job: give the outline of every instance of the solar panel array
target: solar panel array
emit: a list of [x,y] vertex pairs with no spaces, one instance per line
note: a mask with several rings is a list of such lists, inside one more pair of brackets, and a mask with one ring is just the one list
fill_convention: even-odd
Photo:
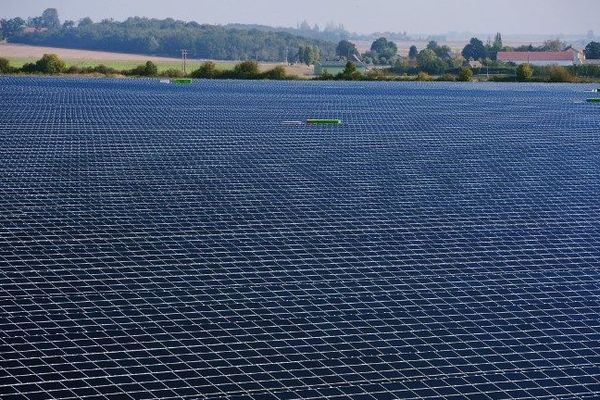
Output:
[[[555,398],[599,398],[600,390],[600,107],[584,103],[586,86],[570,85],[198,81],[189,86],[171,86],[148,80],[1,77],[0,82],[0,398],[230,399]],[[289,125],[283,122],[311,118],[342,118],[342,126]]]

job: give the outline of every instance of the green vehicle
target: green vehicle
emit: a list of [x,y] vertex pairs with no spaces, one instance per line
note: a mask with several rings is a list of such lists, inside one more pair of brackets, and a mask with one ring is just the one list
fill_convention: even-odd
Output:
[[173,84],[190,84],[192,83],[192,79],[190,78],[174,78],[169,81]]
[[311,124],[316,125],[316,124],[323,125],[338,125],[342,123],[343,122],[339,119],[308,119],[305,121],[307,124]]

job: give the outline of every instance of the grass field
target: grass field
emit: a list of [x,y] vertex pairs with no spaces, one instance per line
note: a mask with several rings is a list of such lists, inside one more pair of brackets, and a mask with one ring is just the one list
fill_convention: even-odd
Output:
[[[8,59],[13,67],[20,67],[26,63],[35,62],[46,53],[55,53],[66,62],[67,66],[92,67],[102,64],[120,70],[131,69],[150,60],[157,65],[159,72],[169,69],[181,69],[181,61],[176,58],[162,57],[134,54],[129,54],[98,51],[58,48],[32,46],[7,43],[0,43],[0,56]],[[271,63],[259,63],[260,71],[265,71],[280,65],[285,67],[287,74],[302,77],[308,77],[313,75],[313,68],[305,65],[290,65]],[[212,60],[219,70],[231,70],[238,61]],[[208,60],[193,59],[187,61],[187,72],[193,71]]]

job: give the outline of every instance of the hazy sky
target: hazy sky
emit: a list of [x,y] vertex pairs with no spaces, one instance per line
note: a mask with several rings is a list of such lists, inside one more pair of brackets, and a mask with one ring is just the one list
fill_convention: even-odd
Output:
[[29,16],[39,15],[45,8],[54,7],[58,9],[61,19],[79,19],[87,15],[96,20],[110,17],[120,20],[133,15],[161,18],[169,17],[206,23],[226,24],[231,22],[252,23],[279,26],[293,26],[305,19],[312,24],[317,23],[322,27],[328,22],[343,23],[348,30],[360,32],[389,31],[406,31],[410,33],[442,33],[452,31],[467,31],[479,33],[491,33],[499,31],[505,34],[518,33],[566,34],[573,33],[584,33],[591,29],[600,32],[600,0],[420,0],[192,0],[0,0],[0,17]]

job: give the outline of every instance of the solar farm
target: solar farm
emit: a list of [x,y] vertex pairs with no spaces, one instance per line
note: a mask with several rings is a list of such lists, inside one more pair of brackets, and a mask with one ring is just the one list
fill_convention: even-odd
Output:
[[[586,101],[592,88],[585,85],[331,82],[196,81],[189,85],[163,85],[156,80],[22,77],[0,77],[0,398],[63,399],[394,399],[415,398],[480,399],[592,399],[600,396],[600,106]],[[340,120],[340,124],[306,124],[307,119]]]

